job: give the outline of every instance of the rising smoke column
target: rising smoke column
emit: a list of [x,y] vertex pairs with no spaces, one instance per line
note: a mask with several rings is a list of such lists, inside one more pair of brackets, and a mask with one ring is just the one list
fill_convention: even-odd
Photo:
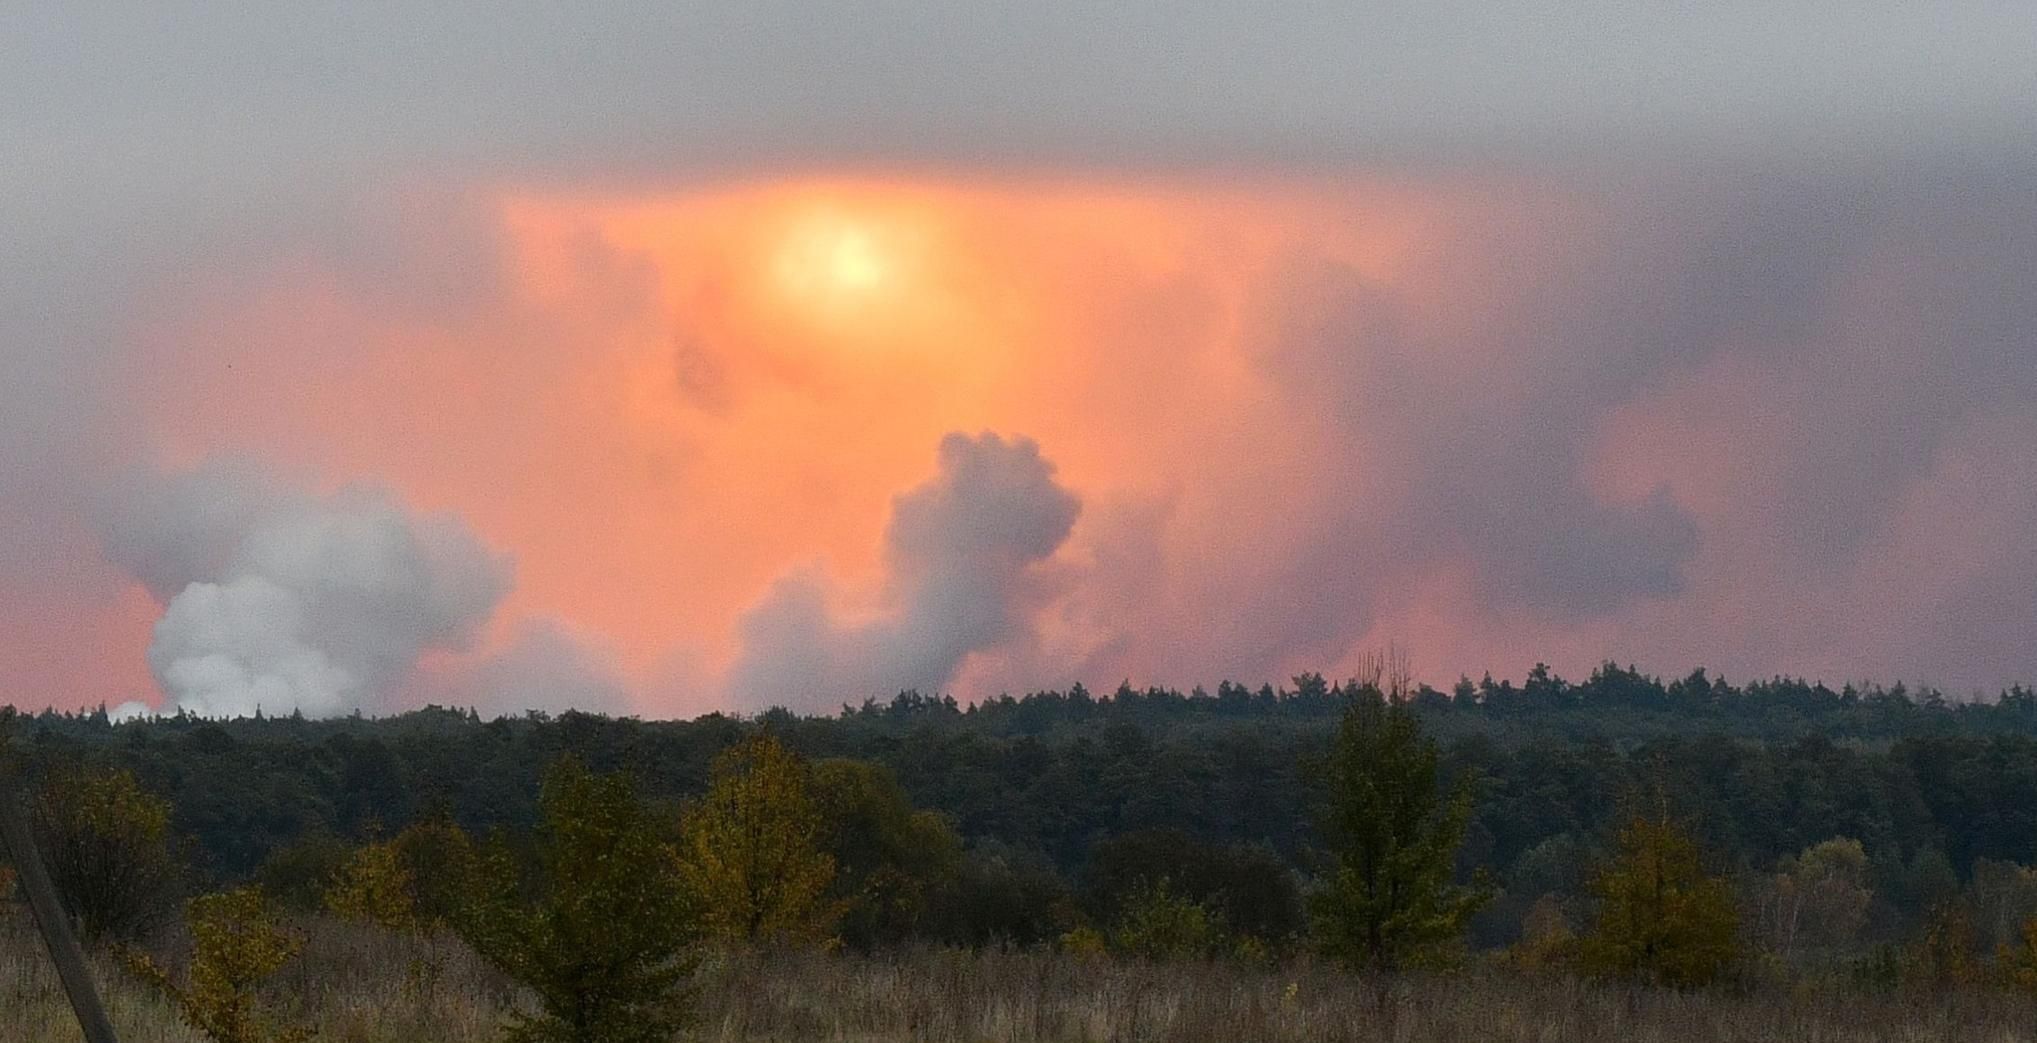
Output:
[[452,515],[413,513],[385,489],[361,483],[322,496],[287,487],[256,467],[215,462],[193,472],[142,479],[118,494],[104,529],[108,555],[143,583],[163,607],[148,652],[149,666],[170,707],[206,716],[301,713],[322,717],[377,706],[429,650],[457,650],[470,644],[511,587],[511,566]]
[[939,444],[937,476],[894,499],[885,538],[885,574],[880,610],[871,616],[845,618],[834,583],[812,568],[784,576],[741,621],[742,651],[727,684],[737,706],[756,709],[772,706],[816,710],[911,688],[940,691],[972,655],[1021,649],[1033,637],[1033,617],[1054,591],[1046,563],[1067,539],[1081,507],[1076,497],[1056,482],[1053,467],[1032,439],[985,433],[973,437],[951,432]]

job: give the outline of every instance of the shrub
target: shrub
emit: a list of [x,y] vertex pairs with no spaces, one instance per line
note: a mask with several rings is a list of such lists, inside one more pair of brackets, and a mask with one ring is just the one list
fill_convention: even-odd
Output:
[[448,924],[469,899],[477,869],[477,856],[474,845],[466,833],[447,817],[432,816],[411,824],[390,841],[409,877],[409,893],[414,913],[424,925]]
[[274,849],[256,871],[255,880],[265,895],[281,907],[298,912],[310,912],[320,909],[340,872],[352,855],[352,849],[343,841],[326,832],[316,832],[288,845]]
[[1570,959],[1576,947],[1576,938],[1557,898],[1552,894],[1543,894],[1529,909],[1522,921],[1520,939],[1507,953],[1508,961],[1525,970],[1543,970],[1560,966]]
[[2037,992],[2037,918],[2032,918],[2022,923],[2018,945],[2011,946],[2003,943],[1997,950],[1997,960],[2003,979],[2012,987],[2031,992]]
[[1126,902],[1124,912],[1111,934],[1112,946],[1119,951],[1142,959],[1157,960],[1211,957],[1222,946],[1225,936],[1222,926],[1206,905],[1171,892],[1168,880],[1164,878],[1136,893]]
[[1930,989],[1944,989],[1970,984],[1980,978],[1981,970],[1977,956],[1978,946],[1971,916],[1963,904],[1956,901],[1946,901],[1934,906],[1905,953],[1903,972],[1908,983]]

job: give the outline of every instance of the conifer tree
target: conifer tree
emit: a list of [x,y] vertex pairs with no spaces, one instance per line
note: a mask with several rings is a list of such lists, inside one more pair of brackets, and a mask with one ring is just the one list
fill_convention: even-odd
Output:
[[684,985],[691,976],[691,918],[674,865],[674,853],[625,777],[594,775],[568,756],[550,768],[542,786],[535,864],[525,867],[506,844],[498,842],[480,860],[473,876],[478,893],[454,917],[455,930],[483,957],[536,993],[540,1010],[516,1016],[510,1038],[518,1043],[660,1043],[673,1037],[687,1013]]
[[1455,858],[1472,811],[1473,792],[1469,778],[1461,780],[1446,800],[1438,789],[1438,751],[1407,707],[1386,702],[1374,688],[1362,689],[1343,718],[1326,767],[1331,807],[1325,825],[1335,856],[1334,869],[1314,903],[1316,932],[1323,951],[1351,967],[1383,976],[1438,959],[1461,937],[1468,919],[1490,898],[1487,889],[1454,884]]

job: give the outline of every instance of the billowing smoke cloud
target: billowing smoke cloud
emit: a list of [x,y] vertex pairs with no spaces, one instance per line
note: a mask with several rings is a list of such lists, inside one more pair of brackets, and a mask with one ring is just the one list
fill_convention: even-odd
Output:
[[1031,439],[954,433],[940,441],[938,475],[895,499],[885,537],[885,576],[878,610],[869,618],[844,618],[835,584],[813,569],[785,577],[742,620],[742,652],[729,680],[729,692],[739,705],[823,710],[912,687],[941,692],[971,655],[1022,654],[1033,638],[1032,617],[1053,589],[1046,563],[1068,537],[1080,510],[1077,498],[1055,481],[1054,468]]
[[118,497],[105,513],[107,554],[137,577],[164,606],[148,650],[148,663],[170,707],[204,715],[289,714],[328,716],[359,708],[376,710],[427,651],[466,648],[510,588],[510,566],[452,516],[411,513],[385,489],[354,484],[324,496],[291,489],[251,466],[223,463],[182,474],[143,480]]

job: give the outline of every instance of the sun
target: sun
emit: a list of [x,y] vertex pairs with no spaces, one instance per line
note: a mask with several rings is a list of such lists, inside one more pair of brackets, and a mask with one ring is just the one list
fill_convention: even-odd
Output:
[[901,260],[900,245],[881,223],[832,210],[802,215],[791,221],[775,256],[775,272],[779,286],[790,297],[820,311],[830,313],[870,306],[899,290]]

